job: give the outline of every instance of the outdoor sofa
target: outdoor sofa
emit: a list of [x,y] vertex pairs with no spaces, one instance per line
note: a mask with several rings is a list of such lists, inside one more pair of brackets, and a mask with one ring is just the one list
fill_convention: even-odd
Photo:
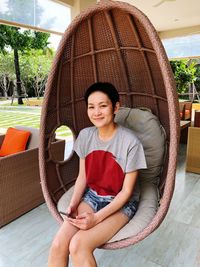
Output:
[[[44,201],[40,183],[39,166],[38,156],[39,138],[39,130],[34,128],[21,126],[17,126],[14,128],[31,131],[31,133],[27,147],[25,151],[14,154],[8,156],[0,157],[0,227],[1,227],[15,219],[34,208],[43,203]],[[64,140],[56,141],[53,146],[58,154],[59,152],[61,159],[64,154]],[[0,135],[0,147],[2,143],[5,135]]]

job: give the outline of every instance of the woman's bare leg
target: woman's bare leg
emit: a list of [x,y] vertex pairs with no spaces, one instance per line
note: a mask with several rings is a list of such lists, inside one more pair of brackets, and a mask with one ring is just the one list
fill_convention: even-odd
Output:
[[69,245],[70,241],[73,236],[78,230],[75,226],[73,226],[66,221],[64,221],[56,235],[52,243],[50,250],[48,261],[48,267],[64,267],[68,266],[69,250]]
[[71,240],[69,249],[71,257],[72,257],[73,267],[97,267],[95,259],[93,255],[93,251],[98,247],[104,244],[114,236],[128,221],[128,217],[121,212],[117,212],[106,219],[92,228],[88,230],[81,230],[76,233]]
[[[75,233],[76,234],[80,230],[71,224],[66,220],[65,220],[61,226],[54,239],[51,246],[50,251],[48,262],[48,267],[64,267],[68,266],[69,256],[69,245],[71,240]],[[81,203],[78,208],[78,214],[80,214],[84,212],[93,212],[92,208],[85,203],[83,204]]]

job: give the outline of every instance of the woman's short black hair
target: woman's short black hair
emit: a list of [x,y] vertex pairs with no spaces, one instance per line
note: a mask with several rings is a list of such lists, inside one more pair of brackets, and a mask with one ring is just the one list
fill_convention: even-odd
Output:
[[118,92],[114,86],[110,83],[106,82],[98,82],[93,84],[86,90],[84,97],[85,100],[87,105],[88,105],[88,98],[93,92],[97,92],[98,91],[102,92],[108,96],[112,103],[113,109],[118,101],[119,103],[119,96]]

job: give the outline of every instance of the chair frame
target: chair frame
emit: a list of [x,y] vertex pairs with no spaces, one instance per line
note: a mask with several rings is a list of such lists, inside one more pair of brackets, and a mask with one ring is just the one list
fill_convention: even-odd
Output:
[[[178,103],[178,99],[173,74],[167,56],[157,33],[148,18],[140,11],[136,8],[124,2],[110,1],[102,1],[83,12],[73,20],[63,37],[60,44],[48,79],[43,106],[41,122],[40,148],[39,152],[40,160],[40,169],[43,193],[48,206],[53,216],[62,224],[62,219],[57,210],[57,203],[59,199],[74,183],[77,176],[78,168],[78,158],[74,152],[66,162],[59,162],[53,161],[49,149],[52,136],[57,128],[61,125],[68,125],[76,138],[80,130],[85,127],[90,125],[88,119],[84,115],[86,111],[83,95],[84,93],[83,87],[86,89],[92,82],[103,81],[109,81],[114,83],[118,79],[119,75],[110,69],[105,70],[105,64],[98,61],[98,56],[114,51],[116,53],[120,71],[120,79],[119,83],[124,82],[118,85],[121,101],[123,106],[134,107],[139,107],[144,106],[151,109],[154,114],[158,117],[167,134],[167,153],[159,187],[161,195],[161,199],[160,206],[157,213],[150,224],[142,231],[135,236],[122,240],[104,245],[103,248],[112,249],[124,247],[137,242],[145,238],[158,227],[163,220],[168,210],[174,189],[178,146],[179,142],[180,122]],[[115,27],[113,24],[113,18],[116,12],[116,19],[121,13],[125,15],[131,25],[131,32],[135,37],[136,46],[130,47],[121,47],[115,34]],[[99,43],[103,42],[102,38],[95,35],[97,31],[92,28],[92,23],[101,15],[104,16],[107,24],[110,28],[109,34],[113,41],[115,47],[95,50],[94,37],[98,39]],[[146,76],[139,71],[134,76],[134,73],[128,74],[126,72],[130,67],[131,61],[125,62],[122,56],[122,50],[125,53],[130,50],[140,54],[140,58],[144,65]],[[148,78],[151,91],[146,88],[142,91],[131,91],[134,85],[130,85],[130,78],[139,75],[142,77],[138,78],[139,83]],[[80,33],[86,28],[88,28],[90,43],[90,51],[82,55],[80,51],[85,49],[84,44],[85,35]],[[139,60],[136,56],[131,72],[136,67],[141,66]],[[90,57],[93,71],[89,72],[89,66],[86,60]],[[141,40],[145,43],[151,43],[151,47],[141,45]],[[75,72],[81,78],[73,81]],[[84,75],[80,76],[78,72],[84,72],[85,68],[87,70]],[[99,28],[98,31],[101,31],[102,24],[98,23]],[[150,63],[151,56],[153,61]],[[138,26],[134,29],[135,24]],[[79,120],[78,114],[81,115]],[[79,64],[76,63],[80,60]]]

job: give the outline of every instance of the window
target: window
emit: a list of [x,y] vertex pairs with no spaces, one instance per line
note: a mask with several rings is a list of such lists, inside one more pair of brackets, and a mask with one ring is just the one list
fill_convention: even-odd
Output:
[[22,25],[29,25],[50,31],[54,31],[62,34],[69,24],[71,20],[71,12],[69,7],[55,2],[51,0],[1,0],[0,11],[0,19],[13,22]]

